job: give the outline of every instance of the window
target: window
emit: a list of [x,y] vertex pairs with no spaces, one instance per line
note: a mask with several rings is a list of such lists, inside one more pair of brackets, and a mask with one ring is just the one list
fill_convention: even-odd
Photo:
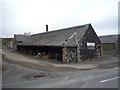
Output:
[[87,49],[95,49],[95,43],[87,42]]

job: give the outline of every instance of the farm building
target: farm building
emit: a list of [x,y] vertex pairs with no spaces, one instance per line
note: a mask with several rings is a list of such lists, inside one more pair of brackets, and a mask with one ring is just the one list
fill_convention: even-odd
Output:
[[28,39],[30,37],[28,35],[16,34],[14,36],[15,43],[17,44],[21,43],[25,41],[25,39]]
[[31,36],[19,34],[14,34],[14,41],[13,46],[15,47],[12,49],[16,51],[17,47],[17,45],[23,42]]
[[116,34],[118,35],[107,35],[101,36],[99,37],[102,44],[102,50],[103,56],[114,56],[118,55],[118,52],[120,55],[120,35]]
[[[36,34],[31,35],[30,37],[23,42],[17,45],[17,51],[21,52],[19,53],[24,53],[34,55],[38,55],[45,58],[54,59],[58,60],[65,63],[70,61],[77,62],[83,60],[96,58],[98,56],[96,55],[101,55],[101,45],[100,47],[101,42],[100,41],[91,24],[87,24],[83,25],[77,26],[61,29],[60,30],[48,31],[48,28],[46,30],[47,32]],[[49,26],[45,26],[47,27]]]

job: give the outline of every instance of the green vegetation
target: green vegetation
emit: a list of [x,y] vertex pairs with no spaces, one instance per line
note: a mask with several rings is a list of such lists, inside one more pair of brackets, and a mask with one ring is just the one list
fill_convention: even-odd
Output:
[[109,59],[111,57],[109,56],[103,56],[103,59]]
[[11,48],[12,44],[14,39],[12,38],[2,38],[1,41],[0,46],[1,44],[2,48]]

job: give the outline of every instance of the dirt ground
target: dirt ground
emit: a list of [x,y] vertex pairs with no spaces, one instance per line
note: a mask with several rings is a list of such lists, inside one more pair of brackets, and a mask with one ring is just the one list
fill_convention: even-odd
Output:
[[105,69],[113,68],[118,66],[118,59],[117,57],[101,58],[93,60],[87,60],[77,63],[73,63],[63,64],[56,62],[52,62],[41,60],[38,58],[19,54],[6,51],[3,50],[2,55],[2,75],[3,79],[2,82],[3,84],[10,83],[20,82],[22,81],[31,80],[52,78],[62,77],[74,72],[79,72],[84,70],[101,69]]

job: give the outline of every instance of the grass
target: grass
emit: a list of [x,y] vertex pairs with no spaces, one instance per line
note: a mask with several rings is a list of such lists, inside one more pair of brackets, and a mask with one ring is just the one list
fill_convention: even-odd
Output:
[[103,56],[103,59],[108,59],[112,56]]

